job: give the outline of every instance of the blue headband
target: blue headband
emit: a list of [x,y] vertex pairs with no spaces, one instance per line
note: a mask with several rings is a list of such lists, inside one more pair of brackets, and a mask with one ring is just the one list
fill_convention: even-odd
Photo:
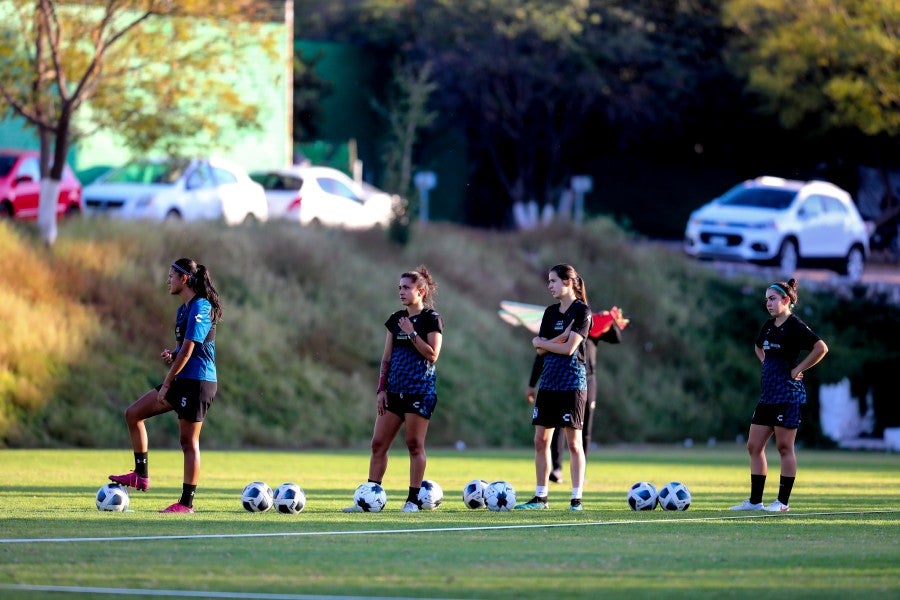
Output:
[[789,296],[788,292],[783,289],[780,285],[774,283],[769,286],[770,289],[775,289],[781,293],[786,297],[790,297]]
[[174,263],[170,266],[175,270],[192,278],[193,274],[178,265]]

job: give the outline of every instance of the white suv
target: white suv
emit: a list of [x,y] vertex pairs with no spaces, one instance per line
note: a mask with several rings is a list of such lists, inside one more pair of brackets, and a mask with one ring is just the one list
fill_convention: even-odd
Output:
[[833,269],[856,282],[861,278],[869,248],[869,233],[849,194],[833,184],[822,181],[805,182],[771,177],[761,177],[742,183],[692,213],[685,232],[684,249],[687,254],[699,258],[749,261],[760,264],[776,264],[786,276],[792,274],[798,266],[822,266]]

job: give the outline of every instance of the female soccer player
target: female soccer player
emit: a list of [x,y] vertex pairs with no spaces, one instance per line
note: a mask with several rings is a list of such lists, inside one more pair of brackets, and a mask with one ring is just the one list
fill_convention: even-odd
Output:
[[[762,364],[761,383],[761,395],[752,418],[748,438],[747,447],[750,457],[751,489],[750,498],[730,510],[764,510],[772,512],[785,512],[789,510],[789,500],[797,469],[794,446],[797,430],[801,422],[800,406],[806,402],[806,392],[802,380],[804,371],[819,363],[828,351],[825,342],[791,311],[797,302],[797,281],[793,278],[786,282],[774,282],[765,291],[766,307],[772,318],[765,322],[755,341],[755,353]],[[780,485],[777,499],[766,507],[762,502],[767,473],[766,444],[774,433],[781,465]],[[797,362],[801,351],[808,351],[807,355]]]
[[[435,364],[441,351],[443,326],[442,317],[433,308],[433,301],[437,286],[425,266],[419,266],[414,270],[403,273],[399,281],[399,300],[405,308],[392,314],[385,323],[387,330],[379,380],[376,392],[377,402],[377,415],[372,439],[368,481],[381,485],[388,461],[388,452],[401,427],[405,424],[405,440],[410,454],[409,488],[408,498],[401,512],[415,512],[419,510],[418,495],[426,468],[425,440],[429,423],[437,402]],[[344,512],[362,512],[363,508],[355,505],[344,508]]]
[[586,289],[582,279],[571,265],[559,264],[550,269],[548,276],[548,290],[559,302],[550,306],[545,310],[538,335],[532,339],[533,347],[543,359],[538,391],[533,410],[533,415],[536,474],[536,495],[528,502],[516,505],[515,509],[548,509],[548,485],[551,468],[550,442],[556,427],[564,427],[570,458],[570,471],[572,486],[571,510],[582,510],[582,489],[586,465],[582,439],[582,432],[587,390],[584,341],[591,327],[591,311],[587,303]]
[[161,357],[171,367],[161,385],[148,391],[126,409],[125,416],[134,452],[135,470],[127,474],[108,476],[111,481],[143,491],[149,490],[150,482],[148,467],[148,438],[145,425],[146,419],[174,410],[178,416],[180,442],[184,455],[183,491],[179,501],[160,511],[168,513],[194,513],[193,500],[199,478],[200,466],[199,438],[203,420],[217,392],[217,376],[215,360],[215,338],[216,324],[222,317],[222,307],[206,267],[188,258],[181,258],[174,262],[169,269],[167,283],[170,294],[179,296],[183,303],[177,311],[175,328],[176,348],[162,350]]

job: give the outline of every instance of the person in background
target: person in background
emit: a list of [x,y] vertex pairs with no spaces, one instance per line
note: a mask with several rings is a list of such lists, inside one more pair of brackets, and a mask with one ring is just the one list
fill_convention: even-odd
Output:
[[[418,495],[426,468],[425,440],[430,420],[437,403],[435,364],[439,357],[442,344],[443,321],[441,315],[434,310],[433,302],[437,287],[435,282],[425,266],[419,266],[414,270],[403,273],[399,281],[399,299],[404,308],[392,314],[385,323],[387,330],[378,385],[376,391],[377,415],[372,438],[368,481],[381,485],[388,463],[388,452],[401,427],[405,425],[405,439],[410,458],[408,497],[400,512],[417,512],[419,508]],[[363,512],[362,508],[354,504],[343,509],[344,512]]]
[[539,386],[533,409],[536,483],[535,496],[527,502],[515,506],[516,509],[548,509],[548,483],[551,470],[550,443],[554,430],[560,427],[564,429],[570,455],[570,472],[572,484],[571,510],[582,510],[582,488],[585,470],[585,457],[582,440],[582,433],[587,387],[584,341],[591,327],[591,312],[587,303],[586,286],[572,265],[560,264],[549,269],[547,287],[552,296],[559,301],[545,309],[538,335],[533,338],[532,344],[538,354],[543,356]]
[[[765,290],[765,305],[771,317],[764,324],[755,341],[755,354],[762,364],[760,397],[751,421],[747,445],[750,458],[751,487],[749,499],[729,509],[738,511],[761,510],[772,512],[786,512],[790,510],[789,501],[797,470],[797,464],[794,445],[801,418],[801,405],[806,402],[806,392],[802,381],[804,372],[820,362],[828,351],[825,342],[792,312],[798,300],[796,278],[783,282],[774,282]],[[780,458],[781,474],[777,499],[767,506],[762,503],[768,467],[764,448],[774,433]],[[799,360],[800,353],[806,351],[806,356]]]
[[177,311],[175,327],[176,347],[162,350],[161,357],[170,368],[161,385],[148,391],[125,410],[125,418],[133,448],[135,468],[132,472],[122,475],[109,475],[110,481],[145,492],[150,486],[148,455],[148,439],[145,422],[149,418],[172,411],[178,415],[180,445],[184,455],[182,496],[179,501],[160,511],[166,513],[194,513],[193,501],[200,474],[200,457],[199,438],[204,419],[217,393],[217,375],[215,353],[215,338],[216,326],[222,315],[222,307],[206,267],[189,258],[180,258],[173,263],[168,271],[167,285],[170,294],[179,296],[183,303]]

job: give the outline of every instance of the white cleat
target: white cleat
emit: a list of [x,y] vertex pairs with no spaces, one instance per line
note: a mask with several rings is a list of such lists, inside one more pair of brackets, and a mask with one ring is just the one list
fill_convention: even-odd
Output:
[[751,503],[749,499],[744,501],[740,504],[735,506],[731,506],[729,510],[736,511],[757,511],[766,509],[763,503]]

